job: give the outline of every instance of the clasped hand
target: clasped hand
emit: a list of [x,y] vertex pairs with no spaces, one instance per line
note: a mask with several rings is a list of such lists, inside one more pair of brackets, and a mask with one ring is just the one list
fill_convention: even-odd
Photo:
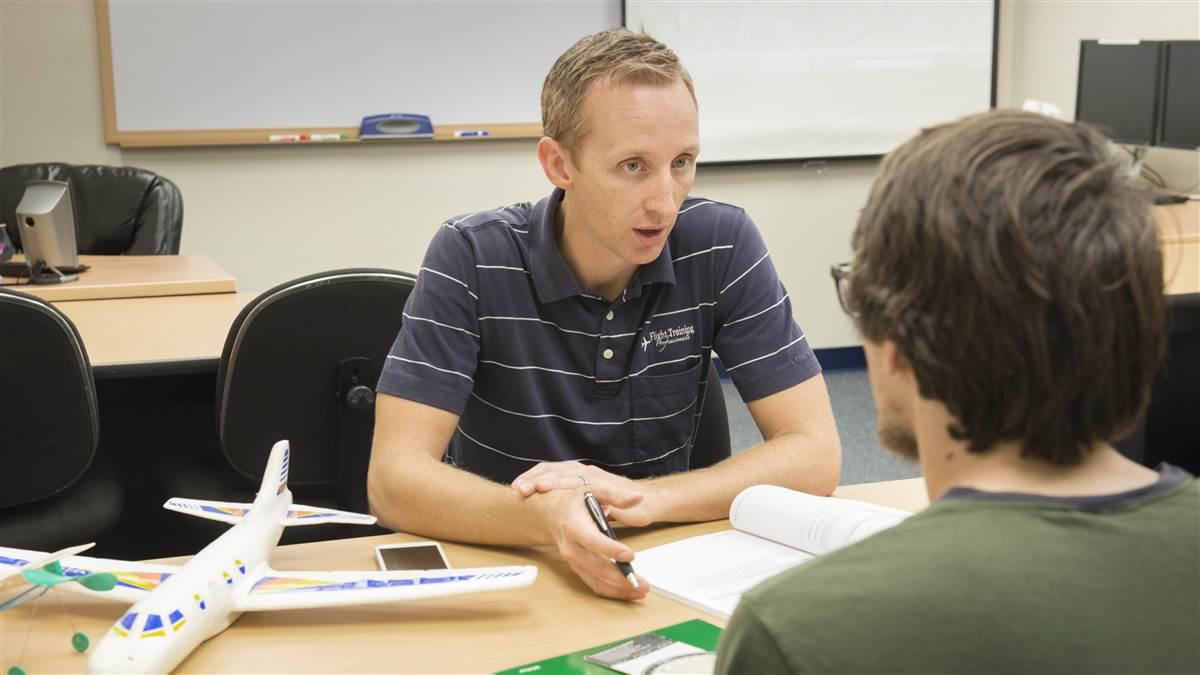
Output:
[[517,477],[511,485],[524,497],[534,498],[541,503],[546,525],[560,553],[572,569],[596,594],[607,597],[630,600],[643,598],[649,590],[648,584],[639,576],[639,587],[635,590],[618,570],[613,561],[632,562],[635,554],[629,547],[604,535],[592,520],[584,506],[583,493],[589,490],[600,503],[609,517],[629,525],[641,526],[653,522],[644,506],[643,490],[635,481],[574,461],[539,464]]

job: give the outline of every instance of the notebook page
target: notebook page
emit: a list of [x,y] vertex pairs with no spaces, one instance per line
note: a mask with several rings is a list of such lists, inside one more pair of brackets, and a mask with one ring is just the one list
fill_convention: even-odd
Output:
[[777,486],[759,485],[745,489],[734,501],[730,510],[730,521],[734,528],[816,555],[821,555],[863,539],[877,532],[898,524],[911,514],[905,511],[854,500],[830,497],[819,497]]
[[633,565],[637,573],[647,579],[654,591],[719,617],[729,618],[743,593],[764,580],[814,557],[810,554],[733,529],[683,540],[637,552]]

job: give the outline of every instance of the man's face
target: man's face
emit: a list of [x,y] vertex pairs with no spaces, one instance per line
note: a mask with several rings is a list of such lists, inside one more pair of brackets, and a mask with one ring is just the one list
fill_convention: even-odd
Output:
[[621,84],[605,79],[592,84],[584,100],[585,138],[567,155],[573,181],[567,197],[571,204],[570,237],[582,239],[583,249],[602,257],[601,264],[637,267],[658,258],[676,219],[679,208],[690,191],[695,175],[694,160],[699,151],[698,112],[690,94],[681,80],[665,85]]
[[868,367],[868,375],[877,410],[877,431],[879,439],[885,448],[900,456],[913,461],[918,461],[918,443],[912,426],[910,401],[900,374],[887,361],[896,358],[894,344],[885,347],[864,339],[864,351]]

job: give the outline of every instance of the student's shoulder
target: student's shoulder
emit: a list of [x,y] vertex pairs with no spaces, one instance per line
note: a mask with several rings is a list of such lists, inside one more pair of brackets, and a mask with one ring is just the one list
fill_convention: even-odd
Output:
[[912,625],[914,611],[969,580],[946,555],[939,536],[933,536],[937,523],[926,529],[919,515],[902,524],[860,542],[792,568],[759,585],[744,595],[736,612],[745,616],[737,622],[769,635],[796,670],[810,670],[857,672],[881,669],[873,655],[860,649],[863,635],[886,636],[880,646],[885,654],[894,646],[916,638],[920,628]]
[[871,597],[878,601],[903,603],[918,597],[933,584],[953,584],[963,570],[972,566],[973,553],[967,548],[949,545],[966,533],[979,529],[986,521],[986,514],[980,511],[950,511],[931,507],[898,525],[859,542],[820,557],[785,572],[757,587],[750,593],[760,602],[771,604],[790,604],[803,598],[818,598],[825,603],[851,601],[855,598]]

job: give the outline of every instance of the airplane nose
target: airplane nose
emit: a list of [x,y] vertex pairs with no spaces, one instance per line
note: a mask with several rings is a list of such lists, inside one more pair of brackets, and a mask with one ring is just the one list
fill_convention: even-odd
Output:
[[162,668],[157,666],[157,659],[147,657],[152,655],[146,650],[135,650],[129,639],[111,634],[104,637],[90,655],[88,661],[88,672],[110,674],[152,673],[167,672]]

